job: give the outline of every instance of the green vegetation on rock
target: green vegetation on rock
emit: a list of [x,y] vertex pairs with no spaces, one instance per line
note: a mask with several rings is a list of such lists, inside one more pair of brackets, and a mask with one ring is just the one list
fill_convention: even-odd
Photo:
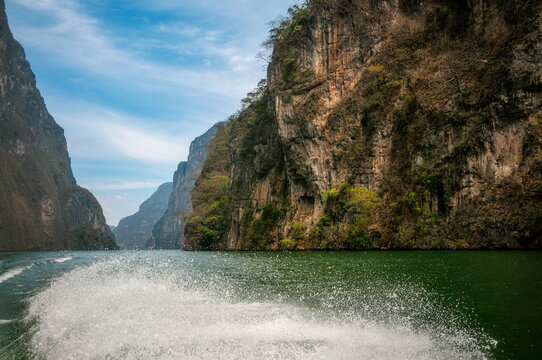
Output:
[[[226,220],[224,231],[209,227],[208,236],[221,244],[219,248],[256,250],[349,249],[379,249],[536,248],[542,246],[542,137],[540,97],[541,68],[536,65],[542,54],[542,33],[537,25],[542,11],[540,3],[533,0],[495,4],[491,7],[466,1],[420,1],[310,0],[290,9],[287,17],[273,23],[267,47],[273,51],[269,58],[268,78],[244,99],[242,110],[230,119],[227,156],[230,187],[213,201],[228,196],[228,209],[221,218]],[[199,225],[206,225],[204,215]]]
[[325,201],[324,213],[320,218],[315,229],[310,235],[310,239],[311,243],[316,243],[318,248],[323,249],[339,249],[343,248],[352,249],[369,249],[378,247],[371,233],[371,227],[375,222],[374,215],[382,203],[382,199],[375,193],[363,187],[353,188],[348,185],[343,184],[338,189],[334,188],[324,193],[323,197]]
[[230,133],[230,125],[223,125],[218,128],[215,136],[208,146],[207,157],[199,177],[192,192],[192,201],[193,209],[185,226],[185,239],[184,248],[188,250],[200,249],[205,250],[211,250],[220,248],[222,239],[227,229],[229,199],[228,194],[230,183],[229,173],[227,169],[229,165],[229,156],[228,145]]

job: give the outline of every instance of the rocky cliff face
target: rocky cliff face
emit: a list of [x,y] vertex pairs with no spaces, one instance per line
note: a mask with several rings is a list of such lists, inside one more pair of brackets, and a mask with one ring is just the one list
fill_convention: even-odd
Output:
[[212,139],[221,123],[215,125],[202,135],[193,140],[190,146],[189,153],[187,161],[179,163],[178,168],[173,177],[173,189],[169,198],[169,203],[164,215],[154,224],[152,231],[152,235],[148,241],[146,247],[153,249],[180,249],[184,241],[184,226],[186,221],[186,217],[192,210],[191,195],[196,179],[200,176],[201,169],[207,153],[207,146],[210,140]]
[[0,25],[0,239],[0,251],[17,250],[103,249],[116,247],[114,239],[105,222],[100,205],[88,191],[77,186],[71,170],[67,147],[62,128],[58,126],[48,112],[37,88],[35,78],[25,57],[24,50],[14,39],[9,29],[5,12],[4,2],[1,0]]
[[168,203],[173,187],[173,183],[169,182],[161,185],[151,197],[142,203],[139,208],[139,211],[132,215],[120,220],[118,225],[114,231],[117,243],[121,249],[144,249],[148,240],[151,236],[153,227],[156,223],[164,214],[168,208]]
[[[228,154],[220,171],[228,180],[227,191],[214,193],[215,204],[195,211],[187,226],[187,249],[277,249],[454,248],[538,247],[542,246],[542,7],[538,1],[510,1],[316,0],[290,10],[289,17],[270,32],[273,54],[268,70],[267,86],[259,91],[260,96],[228,126],[221,139],[227,143]],[[216,225],[217,211],[223,221]],[[224,198],[228,204],[218,204]]]

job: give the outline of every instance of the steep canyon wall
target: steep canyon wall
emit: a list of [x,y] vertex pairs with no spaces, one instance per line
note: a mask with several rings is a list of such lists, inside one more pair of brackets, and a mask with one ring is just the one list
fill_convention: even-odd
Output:
[[377,249],[400,248],[530,248],[542,245],[542,5],[536,1],[425,1],[315,0],[291,9],[289,17],[273,28],[269,43],[273,47],[266,84],[259,89],[250,106],[235,117],[210,145],[214,156],[207,159],[193,193],[194,212],[186,227],[185,249]]
[[14,39],[9,28],[5,12],[4,0],[0,4],[0,222],[0,251],[82,249],[103,249],[116,247],[113,235],[107,226],[100,205],[91,193],[77,185],[72,172],[63,130],[54,120],[47,110],[44,102],[36,86],[36,80],[25,57],[24,49]]

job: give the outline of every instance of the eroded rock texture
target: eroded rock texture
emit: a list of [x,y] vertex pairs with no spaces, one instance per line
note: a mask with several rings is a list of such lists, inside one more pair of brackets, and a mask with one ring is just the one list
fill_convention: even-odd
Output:
[[[220,139],[228,144],[220,173],[228,178],[227,190],[208,195],[214,201],[200,201],[187,225],[186,249],[255,249],[526,248],[542,246],[542,4],[538,1],[499,1],[313,0],[290,11],[290,16],[272,31],[273,52],[265,88],[259,89],[262,95],[230,123]],[[193,190],[199,194],[204,181]],[[209,180],[209,174],[204,171],[201,178]]]
[[209,142],[213,137],[221,123],[218,123],[202,135],[196,138],[191,144],[187,161],[183,161],[179,163],[178,168],[173,177],[173,189],[169,198],[169,203],[165,214],[157,221],[152,230],[152,235],[146,246],[152,249],[180,249],[184,240],[184,227],[187,215],[192,211],[191,195],[194,184],[199,175],[207,153],[207,146]]
[[63,130],[54,120],[47,110],[44,102],[36,86],[35,78],[25,57],[24,49],[14,39],[9,29],[3,0],[1,1],[0,22],[0,251],[20,250],[102,249],[116,247],[113,236],[106,224],[101,207],[91,193],[77,185],[72,173]]

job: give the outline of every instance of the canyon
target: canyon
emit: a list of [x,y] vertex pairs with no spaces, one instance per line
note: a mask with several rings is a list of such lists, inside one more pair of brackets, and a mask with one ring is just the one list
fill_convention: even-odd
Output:
[[194,209],[186,224],[184,250],[404,249],[534,248],[542,245],[542,5],[536,1],[422,1],[315,0],[290,9],[289,16],[276,24],[267,43],[272,51],[266,79],[247,99],[247,106],[218,131],[193,191],[192,202]]

